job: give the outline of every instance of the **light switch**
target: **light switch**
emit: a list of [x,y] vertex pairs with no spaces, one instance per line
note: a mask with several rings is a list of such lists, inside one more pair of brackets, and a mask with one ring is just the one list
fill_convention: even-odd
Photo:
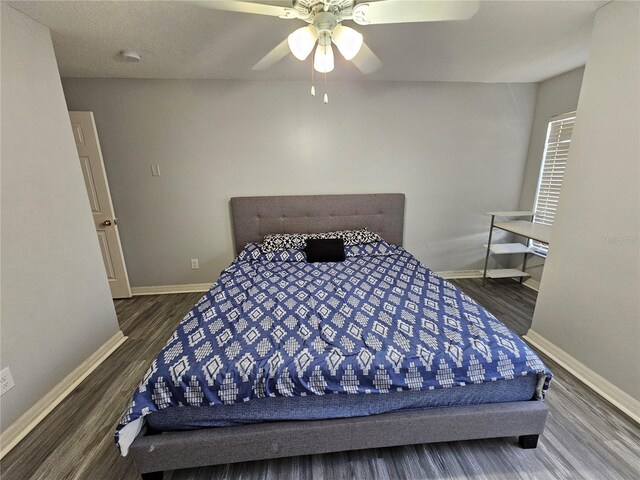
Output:
[[153,164],[152,166],[151,164],[152,176],[160,176],[160,169],[159,164]]

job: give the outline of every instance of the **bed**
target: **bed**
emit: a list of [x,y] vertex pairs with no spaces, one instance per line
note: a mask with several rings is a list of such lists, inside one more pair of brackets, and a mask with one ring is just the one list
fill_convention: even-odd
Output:
[[[536,355],[514,334],[462,292],[428,270],[402,248],[404,228],[404,194],[236,197],[230,201],[236,260],[187,315],[147,372],[115,434],[122,453],[132,455],[144,478],[161,478],[164,470],[367,448],[484,438],[518,437],[521,447],[534,449],[545,424],[548,409],[542,400],[552,375]],[[302,253],[293,249],[264,253],[258,245],[268,233],[320,233],[364,228],[378,234],[384,240],[345,247],[345,262],[309,264]]]

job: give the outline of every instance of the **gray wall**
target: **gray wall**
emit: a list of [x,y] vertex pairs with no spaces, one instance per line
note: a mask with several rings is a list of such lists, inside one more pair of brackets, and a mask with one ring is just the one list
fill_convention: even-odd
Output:
[[2,169],[1,186],[1,303],[2,332],[0,361],[2,368],[11,367],[16,386],[2,396],[0,428],[4,430],[119,330],[93,224],[64,99],[50,35],[48,29],[1,2],[1,104]]
[[547,259],[544,276],[537,302],[532,329],[638,400],[640,396],[640,252],[639,244],[640,232],[640,91],[640,3],[615,1],[602,7],[596,15],[590,55],[586,67],[559,210],[552,237],[553,246]]
[[[536,106],[524,175],[520,200],[519,209],[524,210],[532,210],[534,206],[536,193],[546,138],[548,123],[551,117],[576,110],[584,72],[584,68],[579,68],[547,80],[539,84]],[[531,274],[531,278],[537,282],[541,280],[544,263],[544,259],[537,257],[532,257],[527,266],[527,272]]]
[[[488,226],[487,210],[517,208],[536,99],[535,84],[407,83],[379,82],[327,83],[331,103],[323,105],[320,98],[311,99],[307,82],[187,81],[102,79],[63,79],[69,110],[92,110],[95,114],[132,287],[212,282],[233,258],[228,203],[231,196],[251,195],[401,192],[407,194],[405,247],[434,270],[457,270],[481,267]],[[150,164],[159,163],[162,177],[152,177]],[[189,258],[199,258],[201,267],[197,272],[191,269]],[[322,85],[315,85],[321,96]]]
[[538,93],[527,158],[520,199],[520,209],[529,210],[533,209],[544,149],[548,123],[551,117],[576,110],[578,103],[584,71],[584,67],[582,67],[549,79],[540,83],[538,89]]

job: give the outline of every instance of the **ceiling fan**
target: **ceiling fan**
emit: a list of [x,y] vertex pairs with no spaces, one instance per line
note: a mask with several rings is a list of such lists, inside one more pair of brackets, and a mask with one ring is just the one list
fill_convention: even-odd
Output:
[[292,7],[231,0],[213,0],[196,2],[211,9],[272,16],[284,19],[300,19],[309,24],[294,31],[257,63],[253,66],[253,70],[263,70],[272,66],[283,58],[290,52],[298,59],[302,61],[306,60],[317,44],[314,59],[314,69],[321,73],[328,73],[334,69],[334,56],[332,44],[336,46],[344,58],[351,61],[364,74],[371,73],[381,67],[382,63],[379,59],[363,41],[363,35],[351,27],[341,25],[344,20],[351,20],[360,25],[463,20],[473,17],[479,9],[479,0],[385,0],[361,2],[354,0],[292,0]]

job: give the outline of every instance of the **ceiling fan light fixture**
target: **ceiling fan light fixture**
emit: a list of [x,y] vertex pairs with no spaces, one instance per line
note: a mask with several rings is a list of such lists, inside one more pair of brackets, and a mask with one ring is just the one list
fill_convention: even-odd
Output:
[[307,25],[309,26],[299,28],[288,36],[288,44],[291,51],[298,60],[304,61],[312,51],[317,39],[317,31],[313,25]]
[[334,55],[333,50],[330,43],[327,45],[318,45],[315,52],[314,61],[314,69],[321,73],[327,73],[331,72],[334,68]]
[[363,35],[351,28],[338,24],[334,29],[332,33],[332,39],[338,48],[340,52],[346,60],[352,60],[357,55],[361,48],[363,43]]

